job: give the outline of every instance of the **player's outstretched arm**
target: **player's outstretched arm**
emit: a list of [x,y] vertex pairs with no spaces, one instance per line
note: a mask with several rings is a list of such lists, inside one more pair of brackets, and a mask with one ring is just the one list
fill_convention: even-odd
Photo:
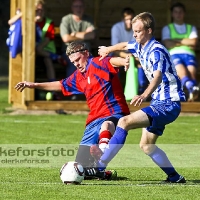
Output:
[[100,60],[102,60],[104,58],[110,53],[116,51],[125,50],[129,49],[127,47],[128,42],[121,42],[123,43],[119,43],[115,45],[107,47],[105,46],[99,46],[98,53],[101,57]]
[[126,58],[116,57],[112,57],[110,60],[111,65],[113,65],[113,67],[119,67],[124,66],[124,70],[127,71],[129,67],[130,59],[129,54]]
[[23,81],[24,82],[20,82],[16,84],[15,88],[16,90],[21,92],[26,88],[34,89],[38,89],[50,91],[61,91],[61,85],[59,81],[50,82],[38,83]]

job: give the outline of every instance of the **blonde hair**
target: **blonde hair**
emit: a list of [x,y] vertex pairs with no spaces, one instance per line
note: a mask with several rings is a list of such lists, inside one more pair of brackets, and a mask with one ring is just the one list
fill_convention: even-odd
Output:
[[152,29],[152,33],[154,33],[155,29],[155,22],[154,18],[152,14],[148,12],[145,12],[141,13],[135,16],[132,20],[132,24],[136,22],[137,20],[141,20],[143,24],[145,29],[149,29],[150,28]]

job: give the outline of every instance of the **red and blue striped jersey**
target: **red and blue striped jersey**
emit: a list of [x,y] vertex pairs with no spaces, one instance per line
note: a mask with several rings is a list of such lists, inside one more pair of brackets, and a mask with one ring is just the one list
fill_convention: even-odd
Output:
[[126,102],[122,86],[118,77],[118,69],[116,69],[109,63],[110,57],[107,57],[99,61],[100,57],[89,58],[86,68],[86,71],[83,75],[78,69],[69,77],[60,81],[61,85],[62,91],[65,96],[75,94],[85,94],[86,98],[87,104],[90,110],[86,123],[87,125],[91,122],[96,119],[114,115],[115,114],[122,114],[126,115],[130,113],[128,106]]

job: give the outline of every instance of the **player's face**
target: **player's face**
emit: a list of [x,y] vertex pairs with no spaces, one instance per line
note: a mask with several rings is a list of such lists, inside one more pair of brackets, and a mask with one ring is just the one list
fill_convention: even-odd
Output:
[[84,52],[78,52],[74,53],[69,56],[70,61],[74,64],[77,69],[82,73],[86,72],[87,61],[88,59],[89,53],[86,49]]
[[133,15],[128,15],[124,17],[124,21],[126,30],[131,30],[132,28],[132,23]]
[[152,36],[152,34],[151,36],[152,30],[150,28],[148,29],[145,28],[141,20],[138,20],[132,24],[132,28],[134,32],[134,34],[133,35],[137,42],[141,44],[143,46],[145,46],[148,41],[149,41]]
[[183,9],[179,7],[175,7],[172,12],[173,23],[174,22],[178,24],[180,24],[184,23],[184,19],[185,13]]

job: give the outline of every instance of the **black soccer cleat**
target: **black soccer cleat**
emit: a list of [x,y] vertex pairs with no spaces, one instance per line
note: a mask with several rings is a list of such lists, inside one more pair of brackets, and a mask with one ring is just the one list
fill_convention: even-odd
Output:
[[117,172],[114,170],[107,170],[99,171],[98,168],[92,167],[87,167],[89,168],[84,168],[85,175],[85,179],[90,179],[94,178],[94,177],[99,179],[100,180],[112,180],[116,179],[117,176]]
[[163,184],[169,184],[167,183],[175,184],[173,183],[178,184],[182,184],[186,183],[186,181],[184,177],[180,175],[178,180],[174,181],[170,180],[168,176],[167,179],[161,182]]
[[104,171],[105,175],[104,173],[104,178],[101,180],[116,180],[117,178],[117,171],[113,170],[106,170]]

